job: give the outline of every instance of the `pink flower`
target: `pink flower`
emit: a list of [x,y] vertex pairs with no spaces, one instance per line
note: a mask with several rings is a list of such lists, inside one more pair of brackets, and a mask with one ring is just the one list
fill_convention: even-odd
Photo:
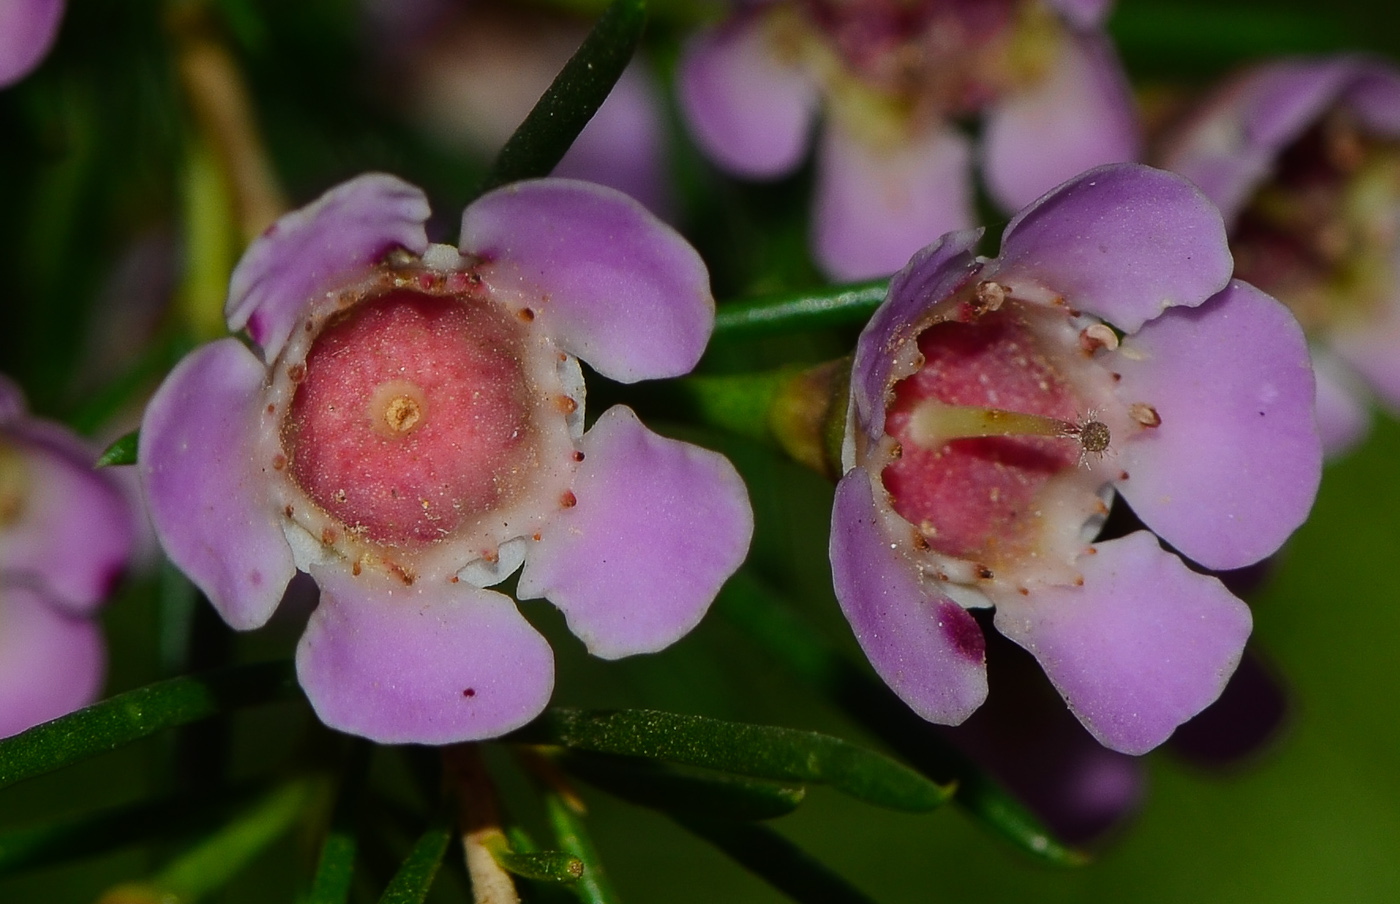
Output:
[[1372,393],[1393,410],[1400,410],[1400,274],[1396,264],[1400,241],[1400,72],[1389,64],[1361,57],[1279,61],[1251,68],[1217,88],[1188,123],[1164,141],[1163,165],[1192,179],[1223,210],[1239,274],[1279,298],[1298,316],[1312,344],[1318,379],[1318,421],[1329,454],[1340,454],[1361,438],[1368,429],[1368,402]]
[[[856,279],[894,272],[932,236],[973,225],[973,153],[993,198],[1009,210],[1019,208],[1070,176],[1097,164],[1137,158],[1137,124],[1126,79],[1099,27],[1109,5],[1103,0],[929,0],[911,4],[880,0],[764,0],[740,5],[726,24],[696,36],[685,49],[679,69],[680,107],[698,144],[721,168],[744,178],[771,179],[792,172],[803,161],[817,114],[825,116],[817,146],[817,182],[812,241],[816,261],[836,278]],[[982,141],[977,152],[954,121],[982,117]]]
[[376,174],[353,179],[281,220],[249,248],[234,274],[227,309],[230,328],[247,327],[258,352],[231,337],[200,348],[177,367],[153,399],[141,430],[140,464],[157,532],[168,553],[236,629],[255,628],[269,619],[296,568],[312,573],[322,597],[297,650],[298,677],[325,724],[383,742],[449,743],[498,735],[530,721],[548,703],[553,683],[552,651],[507,595],[488,589],[521,568],[517,596],[550,598],[594,655],[613,658],[662,649],[692,629],[747,550],[753,522],[742,480],[720,455],[649,432],[627,407],[611,407],[584,433],[581,361],[621,382],[680,375],[695,365],[712,329],[713,303],[703,262],[678,235],[623,194],[587,183],[539,179],[485,195],[464,211],[460,246],[429,245],[423,230],[430,211],[421,191],[395,178]]
[[28,415],[19,388],[0,377],[0,737],[8,736],[86,705],[99,697],[107,657],[100,624],[93,618],[126,565],[133,547],[135,524],[131,504],[108,474],[93,470],[96,454],[63,427]]
[[1082,723],[1103,744],[1121,752],[1144,753],[1216,698],[1238,661],[1252,623],[1247,607],[1216,579],[1190,570],[1147,530],[1095,543],[1115,490],[1149,528],[1184,556],[1212,570],[1240,568],[1273,553],[1307,515],[1319,482],[1321,449],[1313,419],[1313,379],[1301,330],[1286,308],[1247,284],[1233,280],[1222,221],[1211,203],[1185,180],[1161,171],[1124,163],[1095,168],[1049,193],[1011,219],[996,260],[975,257],[978,232],[953,233],[918,254],[892,281],[887,300],[860,336],[853,366],[844,465],[833,514],[831,553],[837,598],[876,671],[921,717],[954,725],[975,711],[987,694],[982,631],[966,609],[994,606],[996,628],[1034,655]]

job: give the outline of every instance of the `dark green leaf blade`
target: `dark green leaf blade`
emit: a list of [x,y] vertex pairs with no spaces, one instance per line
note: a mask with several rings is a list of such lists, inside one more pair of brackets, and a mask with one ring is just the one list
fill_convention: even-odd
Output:
[[358,846],[356,823],[363,797],[372,748],[368,741],[355,737],[350,743],[350,749],[328,833],[322,844],[319,858],[311,889],[303,904],[344,904],[349,898],[355,857]]
[[576,881],[585,873],[585,866],[582,860],[568,852],[552,851],[520,852],[509,850],[493,851],[492,856],[501,867],[514,875],[533,880],[565,884]]
[[647,710],[589,712],[553,708],[512,738],[582,750],[647,758],[779,781],[825,783],[865,802],[903,811],[923,812],[937,807],[951,797],[951,790],[886,757],[837,738],[806,731]]
[[298,692],[292,664],[288,660],[239,666],[160,682],[130,691],[0,741],[0,788],[54,770],[119,747],[168,728],[188,724],[231,709],[289,698]]
[[427,897],[453,835],[451,820],[444,815],[436,819],[420,837],[380,898],[380,904],[421,904]]
[[548,176],[607,97],[628,63],[640,40],[646,21],[646,0],[614,0],[584,41],[502,149],[479,190],[478,195],[512,182]]
[[705,817],[745,821],[775,818],[794,811],[806,796],[803,785],[783,784],[766,780],[696,769],[684,769],[635,758],[573,752],[560,760],[564,769],[613,795],[633,803],[661,810]]
[[749,823],[702,819],[690,817],[674,817],[679,824],[694,834],[706,840],[769,884],[800,904],[874,904],[872,900],[822,863],[767,826]]
[[586,904],[619,904],[616,894],[612,888],[593,842],[580,813],[556,791],[545,793],[545,801],[548,818],[560,848],[582,862],[584,868],[577,881],[568,887]]
[[137,451],[139,443],[139,431],[134,430],[120,437],[111,443],[98,458],[93,467],[98,468],[129,465],[135,464],[137,460]]
[[1090,862],[1087,853],[1060,843],[1031,811],[995,780],[939,735],[936,728],[915,715],[879,681],[836,651],[829,641],[777,596],[743,570],[725,585],[715,607],[754,638],[768,653],[803,680],[817,688],[858,723],[865,727],[929,777],[956,783],[955,802],[988,829],[1030,855],[1057,866],[1079,866]]

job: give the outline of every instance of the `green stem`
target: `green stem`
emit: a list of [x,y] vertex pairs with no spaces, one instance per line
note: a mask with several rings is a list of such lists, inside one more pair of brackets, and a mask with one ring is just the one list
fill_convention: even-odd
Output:
[[885,298],[888,288],[888,280],[875,280],[866,282],[764,297],[726,302],[718,306],[712,341],[722,341],[788,332],[804,331],[863,324]]
[[595,847],[585,825],[582,812],[556,790],[551,789],[545,793],[547,816],[555,834],[559,848],[583,863],[583,873],[571,887],[585,904],[618,904],[619,900],[606,875]]
[[574,141],[610,93],[638,46],[646,21],[646,0],[616,0],[607,9],[581,45],[502,149],[477,194],[517,181],[547,176],[564,156]]

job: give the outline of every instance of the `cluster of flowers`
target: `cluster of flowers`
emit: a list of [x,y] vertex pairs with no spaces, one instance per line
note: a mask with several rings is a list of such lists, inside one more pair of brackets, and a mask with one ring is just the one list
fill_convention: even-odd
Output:
[[[1310,511],[1324,455],[1354,443],[1365,430],[1367,393],[1400,407],[1400,308],[1394,271],[1400,232],[1400,73],[1366,58],[1284,62],[1252,69],[1221,88],[1161,144],[1145,167],[1128,86],[1101,31],[1103,0],[890,1],[764,0],[690,42],[679,68],[679,102],[701,148],[740,177],[775,178],[800,164],[819,115],[813,254],[837,278],[897,274],[854,350],[829,548],[836,596],[873,668],[918,715],[942,725],[965,721],[987,697],[983,619],[1032,655],[1089,733],[1112,751],[1150,751],[1219,696],[1252,630],[1249,608],[1206,570],[1240,569],[1273,554]],[[234,273],[225,313],[232,336],[197,349],[172,372],[146,409],[138,458],[146,505],[163,548],[235,629],[254,629],[269,620],[296,570],[310,572],[322,593],[296,653],[300,683],[325,724],[383,742],[444,743],[497,736],[538,716],[553,692],[552,651],[498,585],[518,572],[517,599],[549,598],[591,652],[606,659],[660,650],[691,630],[746,555],[753,527],[744,482],[721,455],[653,433],[624,405],[607,410],[585,431],[582,363],[618,383],[682,376],[698,364],[714,322],[706,265],[680,235],[627,195],[586,182],[551,178],[501,188],[467,207],[456,247],[427,241],[428,200],[400,179],[374,173],[349,181],[282,219],[251,245]],[[101,647],[89,616],[131,546],[131,514],[114,486],[83,469],[74,442],[23,413],[16,391],[0,391],[0,679],[68,661],[72,674],[42,698],[0,703],[0,731],[14,731],[93,698]],[[0,0],[0,85],[21,77],[43,57],[62,11],[60,2]],[[982,116],[979,168],[992,200],[1015,213],[992,260],[976,255],[972,145],[956,122]],[[1100,537],[1116,493],[1149,529]],[[52,552],[82,531],[91,562],[56,570]]]

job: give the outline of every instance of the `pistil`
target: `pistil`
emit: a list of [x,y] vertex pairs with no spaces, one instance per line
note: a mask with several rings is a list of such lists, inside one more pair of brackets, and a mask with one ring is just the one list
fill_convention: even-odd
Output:
[[911,411],[906,440],[932,451],[939,450],[954,440],[998,436],[1038,436],[1075,439],[1085,453],[1102,454],[1110,445],[1111,435],[1107,425],[1091,416],[1079,424],[1053,417],[988,407],[950,405],[934,399],[924,399]]

